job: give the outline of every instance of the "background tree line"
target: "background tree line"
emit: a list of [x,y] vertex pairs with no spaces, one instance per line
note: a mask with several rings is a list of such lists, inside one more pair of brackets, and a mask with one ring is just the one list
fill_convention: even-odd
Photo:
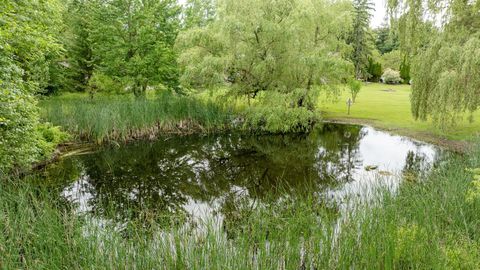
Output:
[[[58,138],[39,123],[35,96],[70,91],[130,93],[142,98],[148,89],[167,89],[184,94],[194,90],[223,88],[229,96],[245,98],[263,106],[246,108],[247,122],[268,131],[301,131],[318,120],[315,112],[316,96],[322,91],[337,95],[341,85],[354,80],[412,83],[412,114],[419,119],[432,119],[443,126],[452,124],[466,112],[476,111],[480,102],[479,1],[448,0],[442,7],[439,1],[427,2],[419,0],[389,1],[389,23],[375,30],[370,27],[372,4],[367,0],[342,1],[320,0],[241,0],[189,0],[182,7],[174,0],[32,0],[24,1],[0,0],[0,161],[2,172],[13,165],[22,166],[42,157]],[[425,14],[437,15],[436,19],[428,19]]]

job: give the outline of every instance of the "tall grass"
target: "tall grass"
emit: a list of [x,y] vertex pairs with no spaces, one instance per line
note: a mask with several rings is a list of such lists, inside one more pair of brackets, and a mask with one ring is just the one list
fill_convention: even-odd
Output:
[[179,96],[167,93],[155,97],[136,99],[129,96],[98,96],[92,99],[85,95],[68,95],[46,98],[40,102],[42,120],[61,126],[74,135],[82,139],[100,142],[115,140],[127,140],[141,137],[145,138],[154,137],[162,132],[181,133],[189,133],[195,131],[201,131],[205,133],[221,130],[228,128],[231,118],[231,113],[222,107],[211,102],[198,100],[192,97]]
[[480,193],[468,200],[468,194],[478,192],[471,183],[474,177],[466,168],[480,167],[478,152],[468,157],[453,157],[440,164],[427,178],[407,181],[393,194],[380,188],[375,200],[360,204],[341,215],[318,201],[314,196],[306,196],[285,201],[281,204],[264,205],[236,218],[236,223],[231,226],[216,227],[213,220],[206,221],[206,230],[199,231],[192,227],[172,222],[171,226],[161,227],[152,219],[149,226],[141,226],[135,223],[125,225],[123,231],[105,221],[77,217],[67,209],[60,207],[46,191],[25,182],[0,183],[0,268],[11,269],[23,268],[32,269],[480,269]]

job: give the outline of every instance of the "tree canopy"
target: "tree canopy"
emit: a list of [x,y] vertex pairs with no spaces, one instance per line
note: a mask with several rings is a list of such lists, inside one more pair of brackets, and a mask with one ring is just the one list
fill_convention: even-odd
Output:
[[[454,0],[444,1],[444,6],[438,1],[406,0],[408,1],[389,1],[391,13],[401,14],[402,31],[401,36],[402,49],[413,57],[412,76],[413,83],[412,88],[412,113],[415,118],[425,120],[431,117],[438,125],[445,127],[453,125],[464,113],[476,111],[480,105],[480,15],[480,1],[470,1]],[[436,15],[436,22],[427,22],[424,14]],[[425,41],[425,35],[426,31],[430,33],[431,41]],[[439,24],[439,30],[434,30],[433,23]]]
[[179,62],[183,70],[182,83],[191,87],[206,87],[214,85],[230,85],[234,94],[247,95],[254,99],[262,91],[275,91],[283,93],[289,93],[298,89],[304,89],[304,94],[296,101],[300,102],[313,85],[334,85],[349,74],[350,64],[345,59],[348,48],[341,38],[348,31],[350,23],[348,2],[338,2],[299,0],[292,1],[276,0],[274,4],[266,0],[256,1],[252,0],[244,1],[223,0],[218,2],[217,19],[207,27],[193,29],[180,34],[177,45],[181,52]]
[[57,38],[59,21],[61,21],[60,11],[61,5],[57,0],[49,0],[38,2],[15,1],[1,0],[0,5],[0,175],[7,173],[14,167],[23,168],[38,158],[42,153],[42,145],[41,138],[36,129],[39,123],[34,94],[48,87],[50,82],[50,71],[51,67],[58,64],[56,60],[61,52],[61,46]]
[[176,44],[180,52],[179,63],[182,70],[181,83],[187,87],[198,88],[207,88],[215,86],[227,87],[230,96],[245,96],[249,99],[260,98],[261,102],[269,105],[249,117],[256,125],[263,122],[269,131],[285,131],[295,129],[298,125],[305,127],[314,118],[311,112],[315,106],[315,97],[320,89],[332,89],[352,75],[352,64],[347,60],[349,48],[344,39],[351,27],[350,10],[350,3],[341,1],[281,0],[270,1],[264,0],[248,0],[244,1],[220,0],[217,4],[216,18],[208,26],[194,28],[180,34]]
[[125,86],[131,88],[133,93],[138,96],[143,94],[148,86],[154,86],[160,84],[173,88],[177,86],[178,72],[176,66],[176,58],[173,47],[179,28],[179,9],[174,0],[115,0],[113,1],[100,1],[93,17],[92,37],[93,41],[93,52],[99,60],[98,67],[99,71],[124,82]]

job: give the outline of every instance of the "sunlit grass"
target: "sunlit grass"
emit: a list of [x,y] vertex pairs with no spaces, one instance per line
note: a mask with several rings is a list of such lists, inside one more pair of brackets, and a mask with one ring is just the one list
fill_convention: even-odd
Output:
[[457,126],[443,131],[434,126],[431,121],[415,121],[411,114],[410,99],[410,95],[411,89],[409,85],[388,85],[376,83],[364,84],[356,99],[356,103],[352,105],[350,115],[347,114],[347,107],[346,102],[350,96],[348,91],[343,91],[341,97],[336,101],[326,100],[324,97],[319,100],[319,107],[324,113],[325,118],[330,119],[349,120],[362,120],[359,122],[369,123],[377,127],[409,135],[430,135],[442,138],[457,140],[469,140],[480,132],[480,111],[474,114],[474,122],[470,123],[466,117],[462,120],[457,121]]

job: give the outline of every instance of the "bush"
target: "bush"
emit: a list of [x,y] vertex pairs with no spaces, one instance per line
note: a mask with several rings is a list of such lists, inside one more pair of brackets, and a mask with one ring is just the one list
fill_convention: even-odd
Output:
[[409,83],[411,78],[410,73],[410,62],[409,64],[405,56],[400,66],[400,75],[403,81],[407,83]]
[[124,92],[122,93],[126,93],[124,85],[119,81],[104,74],[99,72],[95,72],[92,76],[88,83],[87,90],[93,98],[94,94],[98,92],[109,93],[114,93],[118,94]]
[[397,84],[402,82],[401,75],[400,77],[400,72],[395,70],[390,69],[386,69],[381,78],[381,80],[383,83],[390,84]]
[[56,148],[59,144],[64,142],[69,139],[69,135],[66,133],[60,130],[60,128],[49,123],[41,123],[36,127],[36,131],[38,139],[37,143],[39,159],[42,160],[48,160],[52,155]]
[[380,79],[382,75],[382,65],[378,62],[376,62],[373,58],[369,58],[368,61],[367,71],[369,76],[369,78],[368,80],[372,82],[378,82]]

